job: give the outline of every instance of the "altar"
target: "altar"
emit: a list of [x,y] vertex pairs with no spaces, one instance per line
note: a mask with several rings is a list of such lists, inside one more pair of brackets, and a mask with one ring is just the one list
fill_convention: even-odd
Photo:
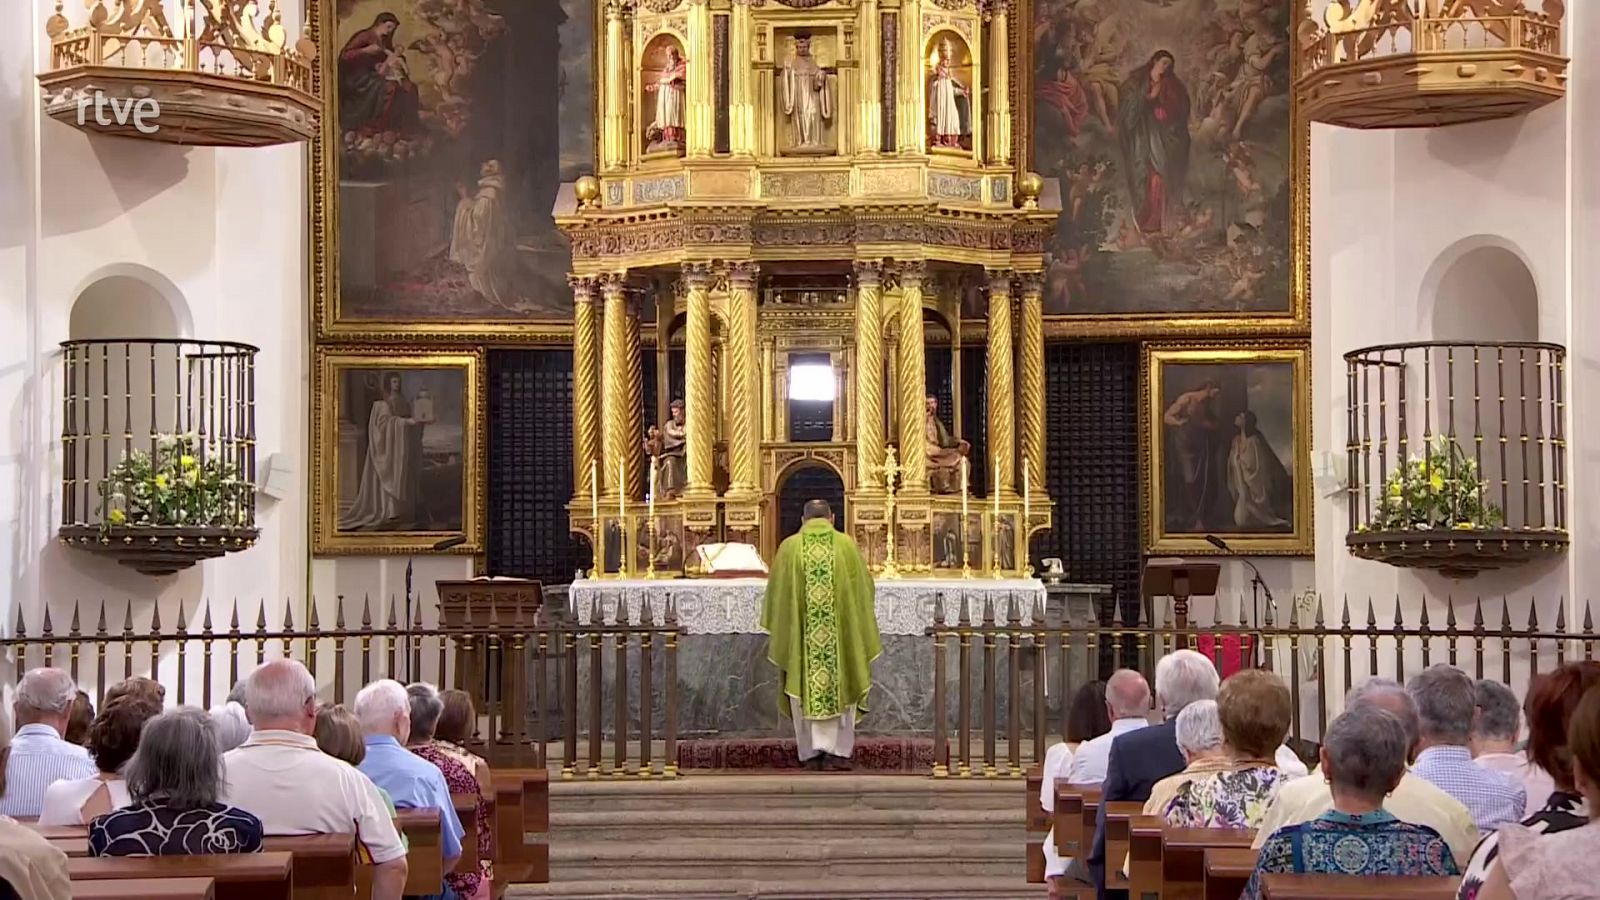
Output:
[[[571,583],[567,600],[580,623],[589,623],[597,606],[604,621],[614,621],[639,622],[647,601],[654,621],[661,622],[670,603],[685,634],[679,641],[677,671],[679,732],[683,736],[782,736],[788,725],[779,713],[779,672],[767,659],[767,639],[759,625],[765,578],[648,580],[588,579]],[[991,607],[997,622],[1006,620],[1013,603],[1022,622],[1052,626],[1065,622],[1085,623],[1092,618],[1096,601],[1110,591],[1105,585],[1046,585],[1036,578],[879,580],[875,586],[875,609],[884,652],[873,664],[869,711],[858,723],[861,734],[928,734],[932,729],[933,641],[925,635],[941,602],[946,621],[955,623],[965,607],[972,619],[980,621]],[[1028,672],[1024,698],[1031,696],[1032,672]],[[1060,698],[1050,695],[1046,703],[1056,708]],[[629,700],[637,718],[636,697]],[[952,665],[946,677],[958,677]]]

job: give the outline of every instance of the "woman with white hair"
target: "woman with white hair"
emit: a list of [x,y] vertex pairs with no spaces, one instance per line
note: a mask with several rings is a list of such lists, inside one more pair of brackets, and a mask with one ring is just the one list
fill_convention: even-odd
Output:
[[1179,749],[1187,763],[1183,771],[1155,783],[1143,811],[1145,815],[1162,815],[1166,807],[1181,786],[1202,777],[1228,769],[1233,764],[1225,743],[1216,700],[1200,700],[1189,704],[1179,713],[1176,723],[1176,737]]
[[95,819],[89,827],[89,851],[93,856],[146,856],[260,852],[263,842],[263,826],[258,816],[220,802],[225,782],[221,755],[208,714],[198,708],[181,708],[155,717],[145,725],[139,746],[127,767],[126,779],[133,804]]

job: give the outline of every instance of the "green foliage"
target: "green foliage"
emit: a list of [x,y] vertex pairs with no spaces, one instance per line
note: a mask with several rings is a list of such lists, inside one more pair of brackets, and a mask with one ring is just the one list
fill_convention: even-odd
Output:
[[1406,461],[1403,467],[1389,474],[1385,481],[1383,497],[1368,530],[1388,532],[1442,529],[1467,530],[1499,527],[1503,522],[1502,509],[1485,500],[1486,482],[1482,479],[1477,462],[1463,451],[1455,441],[1437,437],[1428,446],[1425,454]]
[[118,526],[142,527],[159,526],[217,527],[226,528],[250,525],[252,517],[248,503],[252,486],[242,480],[237,466],[219,453],[199,454],[199,438],[191,433],[158,435],[153,454],[138,449],[127,454],[97,486],[102,500],[103,528]]

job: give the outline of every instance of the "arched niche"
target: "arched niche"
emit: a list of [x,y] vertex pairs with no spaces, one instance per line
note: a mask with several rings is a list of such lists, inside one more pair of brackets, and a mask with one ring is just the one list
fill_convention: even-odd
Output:
[[979,93],[976,84],[974,56],[965,37],[952,28],[939,28],[928,36],[924,49],[925,84],[924,99],[928,146],[934,151],[967,154],[972,152],[976,107],[974,99]]
[[1537,352],[1507,345],[1540,340],[1540,306],[1536,278],[1516,244],[1494,235],[1477,235],[1448,246],[1430,265],[1423,279],[1418,305],[1424,333],[1455,348],[1431,355],[1431,372],[1407,373],[1415,388],[1431,389],[1431,421],[1409,426],[1413,441],[1420,439],[1419,428],[1450,438],[1480,469],[1487,502],[1500,507],[1507,525],[1541,524],[1537,497],[1524,498],[1523,479],[1534,485],[1553,476],[1535,455],[1533,459],[1520,445],[1524,432],[1534,440],[1554,434],[1556,424],[1541,414],[1540,396],[1547,402],[1555,374]]
[[77,290],[70,312],[68,334],[72,340],[87,340],[121,338],[183,338],[192,334],[192,315],[181,290],[169,279],[155,270],[135,264],[115,264],[98,270],[86,277]]
[[640,58],[641,70],[638,77],[639,143],[643,156],[682,156],[685,148],[687,61],[683,42],[677,34],[663,30],[646,43]]

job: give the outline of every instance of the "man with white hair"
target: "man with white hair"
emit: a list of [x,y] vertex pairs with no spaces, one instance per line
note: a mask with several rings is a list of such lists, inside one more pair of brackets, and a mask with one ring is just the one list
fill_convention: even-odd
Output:
[[249,740],[223,756],[227,786],[223,802],[244,809],[261,819],[267,836],[355,832],[373,861],[373,900],[399,900],[407,877],[406,851],[383,798],[374,783],[352,766],[320,751],[312,735],[317,709],[315,681],[305,667],[294,660],[279,659],[257,668],[246,681],[245,704],[253,730]]
[[1111,723],[1111,731],[1080,744],[1063,777],[1068,784],[1078,785],[1099,784],[1105,780],[1112,743],[1116,737],[1147,726],[1150,709],[1150,689],[1145,679],[1139,672],[1129,669],[1121,669],[1114,672],[1106,684],[1106,707]]
[[16,817],[36,817],[40,814],[45,790],[57,780],[90,778],[98,773],[86,750],[63,739],[78,689],[70,675],[56,668],[36,668],[26,673],[16,688],[13,711],[18,728],[5,764],[4,779],[5,791],[0,800],[0,815]]
[[354,710],[364,732],[366,752],[358,768],[378,786],[387,792],[397,808],[435,809],[440,812],[444,872],[452,871],[462,852],[463,829],[455,813],[450,793],[440,769],[405,748],[404,743],[410,736],[410,699],[404,686],[392,679],[380,679],[363,688],[355,695]]
[[1160,725],[1129,731],[1112,741],[1102,793],[1102,803],[1088,863],[1099,897],[1105,898],[1105,810],[1108,803],[1123,801],[1147,802],[1155,783],[1184,769],[1185,761],[1176,741],[1176,720],[1181,711],[1193,702],[1217,699],[1219,678],[1212,661],[1195,651],[1183,649],[1162,657],[1156,666],[1156,698],[1165,719]]
[[[1470,858],[1479,838],[1478,828],[1466,807],[1441,789],[1408,770],[1382,804],[1384,809],[1403,822],[1431,827],[1444,838],[1458,864]],[[1254,845],[1257,850],[1275,830],[1312,821],[1333,808],[1331,789],[1325,777],[1319,772],[1283,785],[1265,811]],[[1391,679],[1374,677],[1357,686],[1346,696],[1345,711],[1372,706],[1388,711],[1399,719],[1413,752],[1418,744],[1419,719],[1416,704],[1401,685]]]

